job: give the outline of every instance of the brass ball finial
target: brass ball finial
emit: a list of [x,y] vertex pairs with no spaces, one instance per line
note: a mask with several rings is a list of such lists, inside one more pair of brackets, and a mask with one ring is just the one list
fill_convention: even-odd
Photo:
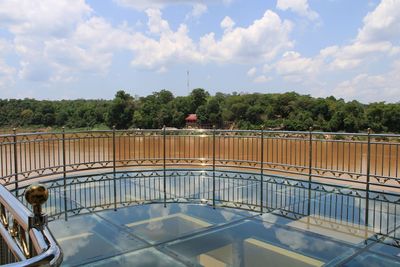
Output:
[[39,206],[46,202],[48,198],[49,195],[48,190],[45,185],[39,184],[31,184],[27,189],[25,193],[25,198],[29,204],[30,203],[33,206]]

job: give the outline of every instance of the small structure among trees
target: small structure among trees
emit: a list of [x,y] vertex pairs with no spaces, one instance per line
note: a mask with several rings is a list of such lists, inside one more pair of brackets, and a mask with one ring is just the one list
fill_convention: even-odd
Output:
[[197,115],[195,114],[189,114],[185,119],[186,123],[186,127],[197,127]]

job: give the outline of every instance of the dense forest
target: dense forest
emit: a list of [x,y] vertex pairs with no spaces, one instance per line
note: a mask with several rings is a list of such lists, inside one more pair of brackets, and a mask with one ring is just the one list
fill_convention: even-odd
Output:
[[346,102],[342,99],[337,99],[332,96],[325,98],[314,98],[308,95],[300,95],[294,92],[279,94],[242,94],[234,93],[230,94],[218,93],[213,96],[203,89],[194,89],[188,96],[174,96],[169,90],[161,90],[145,97],[134,97],[123,91],[118,91],[113,100],[68,100],[54,101],[27,99],[14,99],[0,100],[0,128],[32,128],[47,127],[58,128],[64,126],[68,128],[108,128],[115,125],[117,129],[136,128],[160,128],[164,125],[179,128],[185,127],[185,118],[188,114],[196,113],[200,124],[205,126],[228,127],[238,129],[258,129],[264,124],[266,128],[292,130],[307,130],[311,125],[315,130],[333,131],[360,132],[370,128],[375,132],[400,132],[400,104],[373,103],[369,104],[363,104],[357,101]]

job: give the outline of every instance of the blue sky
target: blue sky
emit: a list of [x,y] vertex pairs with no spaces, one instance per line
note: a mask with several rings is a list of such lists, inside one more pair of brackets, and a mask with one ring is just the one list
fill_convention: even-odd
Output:
[[[162,0],[1,0],[0,5],[0,98],[70,99],[83,98],[96,98],[111,99],[117,90],[123,89],[133,95],[144,96],[162,89],[169,89],[176,95],[187,95],[191,89],[201,87],[213,94],[217,92],[274,93],[293,91],[318,97],[333,96],[349,100],[356,99],[364,103],[380,101],[395,102],[400,101],[400,0]],[[186,70],[190,70],[190,89],[187,89]]]

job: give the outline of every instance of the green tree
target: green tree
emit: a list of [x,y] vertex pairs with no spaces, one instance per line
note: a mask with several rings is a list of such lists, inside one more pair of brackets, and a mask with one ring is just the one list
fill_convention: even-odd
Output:
[[132,96],[122,90],[117,92],[108,112],[107,117],[107,125],[110,127],[114,126],[118,129],[125,129],[129,128],[132,124],[132,120],[134,112],[135,106],[134,100]]
[[34,114],[32,110],[30,109],[25,109],[21,112],[20,116],[21,114],[21,124],[24,125],[30,125],[32,123],[32,119]]
[[0,127],[35,126],[81,128],[95,128],[102,125],[115,126],[121,129],[133,126],[141,128],[159,128],[165,125],[181,128],[185,126],[185,117],[190,113],[197,113],[200,122],[206,124],[213,124],[220,126],[228,122],[235,128],[252,129],[258,129],[263,123],[266,127],[293,130],[307,130],[312,124],[315,129],[326,131],[345,131],[352,132],[365,131],[369,126],[375,132],[387,132],[400,133],[400,104],[379,102],[366,105],[355,101],[348,102],[334,97],[316,98],[291,92],[280,94],[239,94],[235,92],[231,94],[217,93],[211,97],[204,89],[196,88],[189,95],[176,97],[169,91],[165,89],[137,99],[122,91],[117,92],[113,100],[86,100],[82,99],[54,101],[29,99],[0,99]]
[[198,107],[196,111],[198,122],[201,124],[205,124],[209,122],[209,112],[208,114],[206,105],[202,105]]
[[262,124],[262,122],[263,108],[259,105],[253,105],[255,106],[250,106],[247,110],[245,116],[247,121],[248,121],[253,124],[258,124],[258,125]]
[[383,114],[384,120],[384,124],[386,129],[391,132],[400,132],[400,104],[390,104],[385,107],[384,116]]
[[189,112],[191,113],[195,113],[198,107],[205,104],[209,95],[209,93],[203,89],[202,88],[198,88],[191,91],[189,98],[190,96],[190,108]]

